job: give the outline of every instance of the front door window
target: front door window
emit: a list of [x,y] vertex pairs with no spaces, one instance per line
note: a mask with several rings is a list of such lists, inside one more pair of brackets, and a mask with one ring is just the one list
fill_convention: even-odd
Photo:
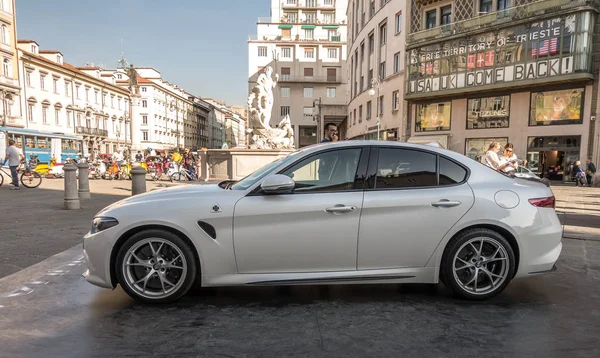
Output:
[[296,183],[295,193],[308,192],[353,190],[361,149],[347,149],[327,152],[305,159],[282,173],[292,178]]

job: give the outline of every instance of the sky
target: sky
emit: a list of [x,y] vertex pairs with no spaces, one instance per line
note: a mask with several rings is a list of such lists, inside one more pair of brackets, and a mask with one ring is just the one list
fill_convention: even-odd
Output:
[[247,96],[248,62],[247,36],[256,33],[256,21],[259,16],[269,16],[270,0],[68,0],[16,0],[17,16],[17,35],[19,39],[35,40],[42,49],[59,50],[64,56],[65,62],[81,67],[86,63],[103,64],[105,68],[116,68],[121,57],[121,39],[125,58],[136,67],[152,67],[161,72],[163,79],[175,84],[196,96],[213,98],[226,101],[227,105],[245,105]]

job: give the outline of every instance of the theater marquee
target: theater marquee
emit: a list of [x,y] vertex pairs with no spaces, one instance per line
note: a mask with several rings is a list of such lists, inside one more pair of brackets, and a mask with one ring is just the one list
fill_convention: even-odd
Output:
[[[477,36],[437,44],[409,51],[408,80],[408,94],[424,93],[465,88],[477,88],[494,84],[547,78],[567,75],[576,72],[589,72],[591,61],[591,39],[593,28],[593,16],[588,12],[533,23],[529,26],[519,26]],[[575,25],[582,22],[590,22],[590,27]],[[588,30],[577,33],[578,28]]]

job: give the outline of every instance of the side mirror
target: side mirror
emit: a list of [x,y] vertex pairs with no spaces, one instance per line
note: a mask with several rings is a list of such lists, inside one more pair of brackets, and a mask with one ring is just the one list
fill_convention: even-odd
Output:
[[267,177],[261,184],[261,188],[265,193],[270,194],[283,194],[290,193],[294,190],[295,186],[294,180],[287,176],[279,174],[275,174]]

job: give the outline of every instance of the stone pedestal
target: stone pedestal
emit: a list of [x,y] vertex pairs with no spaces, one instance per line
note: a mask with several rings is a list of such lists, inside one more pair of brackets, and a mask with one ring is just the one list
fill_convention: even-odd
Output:
[[70,164],[66,164],[63,169],[64,173],[64,208],[67,210],[75,210],[80,209],[80,202],[77,189],[77,166]]
[[269,150],[247,149],[234,149],[225,150],[215,149],[199,152],[200,165],[199,176],[200,181],[238,180],[243,178],[266,165],[282,157],[289,155],[294,150]]
[[140,194],[146,192],[146,170],[140,166],[132,168],[131,172],[132,180],[132,196]]
[[79,182],[79,187],[78,192],[80,200],[84,200],[92,198],[91,197],[89,183],[89,163],[77,163],[77,167],[79,170],[79,176],[78,180]]

